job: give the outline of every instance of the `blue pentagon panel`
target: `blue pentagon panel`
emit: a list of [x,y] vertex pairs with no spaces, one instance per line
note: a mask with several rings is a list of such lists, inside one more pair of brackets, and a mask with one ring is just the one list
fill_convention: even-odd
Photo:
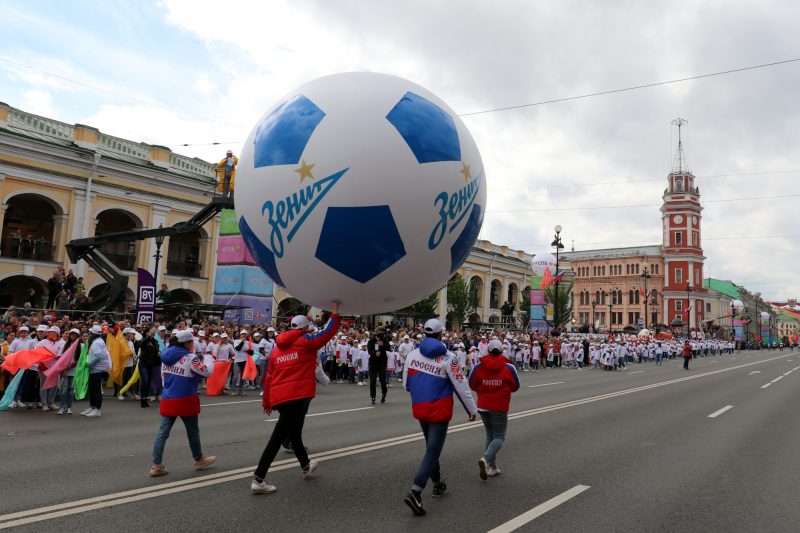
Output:
[[254,167],[257,168],[274,165],[297,164],[300,160],[305,147],[315,129],[326,114],[310,100],[302,95],[297,95],[281,105],[277,108],[258,124],[254,139]]
[[407,92],[388,114],[386,118],[397,130],[406,142],[420,164],[443,161],[461,161],[460,145],[457,131],[452,117],[445,111],[435,104],[424,98],[411,92]]
[[249,249],[253,257],[264,272],[277,284],[283,286],[283,283],[278,271],[274,255],[258,238],[254,233],[243,216],[239,222],[239,226],[242,237]]
[[480,206],[476,204],[471,207],[473,208],[462,232],[451,248],[451,276],[454,274],[467,258],[478,236],[482,223],[483,214]]
[[329,207],[324,220],[315,256],[321,261],[343,275],[361,283],[366,283],[380,274],[406,255],[405,248],[394,220],[389,205],[360,207]]

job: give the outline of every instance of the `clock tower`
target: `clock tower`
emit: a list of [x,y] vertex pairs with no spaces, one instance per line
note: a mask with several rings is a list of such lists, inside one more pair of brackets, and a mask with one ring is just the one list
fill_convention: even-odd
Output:
[[701,236],[701,217],[700,190],[695,184],[695,177],[688,168],[681,137],[681,129],[688,121],[679,118],[671,122],[678,129],[678,146],[672,170],[669,175],[661,209],[662,219],[664,268],[665,282],[663,293],[663,315],[668,326],[678,319],[683,323],[683,331],[701,327],[705,318],[704,297],[707,291],[703,287],[703,265],[704,259]]

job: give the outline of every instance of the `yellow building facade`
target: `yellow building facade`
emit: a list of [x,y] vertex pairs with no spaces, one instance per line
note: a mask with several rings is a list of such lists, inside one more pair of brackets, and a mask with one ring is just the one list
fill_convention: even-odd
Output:
[[[64,123],[31,114],[0,103],[0,228],[0,306],[21,305],[32,288],[36,294],[34,307],[43,307],[47,300],[47,281],[60,266],[82,278],[89,296],[99,293],[105,280],[84,262],[71,264],[64,247],[70,240],[115,232],[172,225],[189,219],[209,201],[213,192],[212,163],[172,153],[171,149],[114,137],[89,126]],[[194,234],[167,238],[161,248],[158,282],[168,284],[175,301],[202,302],[211,300],[216,263],[211,239],[217,234],[218,220],[214,219]],[[144,268],[153,273],[155,268],[156,242],[150,240],[102,245],[99,249],[130,278],[126,301],[131,302],[137,282],[136,268]]]

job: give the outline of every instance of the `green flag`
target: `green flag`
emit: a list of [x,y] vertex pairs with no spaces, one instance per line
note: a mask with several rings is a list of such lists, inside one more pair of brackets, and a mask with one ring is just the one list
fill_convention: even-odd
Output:
[[75,400],[82,400],[87,395],[88,385],[88,343],[83,343],[83,344],[77,365],[73,385]]

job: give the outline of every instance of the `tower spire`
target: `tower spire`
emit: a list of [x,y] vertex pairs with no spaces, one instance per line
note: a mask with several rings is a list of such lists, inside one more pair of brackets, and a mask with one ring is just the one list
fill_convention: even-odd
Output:
[[681,130],[683,125],[688,124],[688,121],[680,117],[671,121],[671,124],[677,126],[678,130],[678,145],[677,150],[673,164],[672,172],[678,174],[689,171],[686,156],[682,144]]

